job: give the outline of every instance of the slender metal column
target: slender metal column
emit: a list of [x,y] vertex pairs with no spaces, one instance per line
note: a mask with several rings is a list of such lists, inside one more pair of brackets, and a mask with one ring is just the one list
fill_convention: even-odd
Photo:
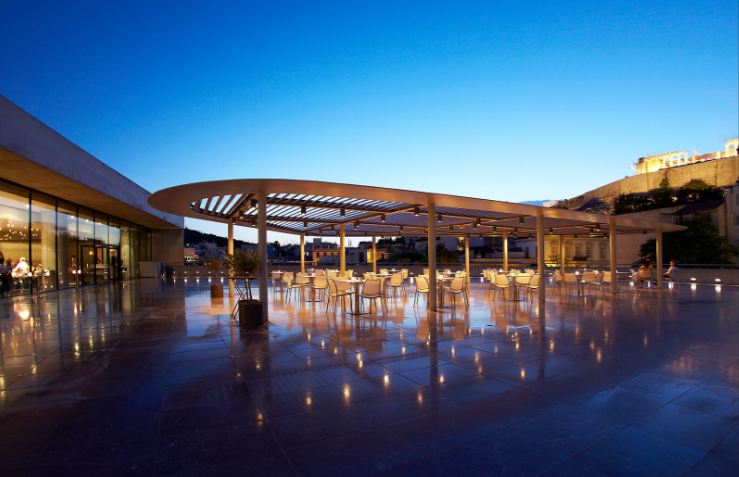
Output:
[[564,275],[566,268],[566,261],[565,250],[564,235],[560,235],[559,237],[560,241],[560,267],[562,276],[565,276]]
[[344,277],[345,275],[346,264],[345,261],[345,226],[342,222],[340,225],[340,272],[339,276]]
[[545,302],[545,284],[546,284],[544,275],[545,269],[545,254],[543,216],[539,215],[537,218],[537,253],[538,273],[540,277],[539,288],[539,302]]
[[[234,251],[234,218],[229,218],[228,223],[228,230],[227,235],[228,239],[227,246],[227,251],[229,255],[233,255]],[[228,283],[229,297],[233,301],[235,292],[233,283],[229,278]],[[229,277],[232,273],[232,270],[229,270]]]
[[268,301],[267,278],[267,264],[268,266],[267,250],[268,246],[267,241],[267,209],[266,192],[262,190],[258,192],[258,252],[260,264],[258,277],[259,283],[259,299],[265,304],[264,309],[265,321],[269,320],[269,307],[267,305]]
[[470,279],[470,264],[469,241],[469,235],[464,236],[465,257],[465,261],[466,283],[467,288],[469,291]]
[[305,273],[305,235],[301,234],[300,238],[300,242],[301,268],[301,273]]
[[657,285],[657,289],[662,292],[663,282],[662,270],[663,256],[663,247],[662,232],[660,227],[658,226],[656,230],[656,255]]
[[377,273],[377,265],[376,244],[376,238],[374,235],[372,238],[372,267],[373,273]]
[[427,247],[429,266],[429,309],[434,312],[437,311],[437,286],[436,273],[437,269],[436,258],[436,221],[435,204],[429,204],[427,208],[428,220],[428,249]]
[[508,272],[508,236],[507,232],[503,232],[503,268],[505,272]]
[[610,256],[611,286],[611,295],[617,295],[618,289],[617,260],[617,234],[615,220],[614,216],[609,218]]

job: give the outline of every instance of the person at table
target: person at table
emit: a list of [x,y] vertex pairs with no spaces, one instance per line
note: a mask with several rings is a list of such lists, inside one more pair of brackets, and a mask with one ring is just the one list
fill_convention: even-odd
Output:
[[653,268],[651,264],[651,260],[647,259],[642,266],[638,269],[638,277],[641,288],[644,288],[644,282],[651,282],[652,274],[652,270]]
[[677,266],[677,261],[674,260],[670,262],[670,267],[667,272],[663,274],[663,278],[668,278],[673,280],[676,279],[679,273],[679,269]]

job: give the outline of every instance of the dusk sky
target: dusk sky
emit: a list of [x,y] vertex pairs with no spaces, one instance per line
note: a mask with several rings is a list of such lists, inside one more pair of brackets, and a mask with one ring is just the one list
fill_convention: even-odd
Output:
[[[624,1],[608,2],[246,2],[235,5],[209,2],[6,2],[0,8],[4,23],[0,33],[0,93],[105,163],[152,192],[184,183],[237,178],[280,178],[318,180],[427,191],[509,201],[568,198],[634,173],[630,167],[640,156],[675,151],[707,153],[723,149],[726,140],[739,136],[738,14],[736,1]],[[225,235],[226,225],[187,220],[188,226]],[[236,238],[256,240],[255,230],[237,228]],[[285,235],[270,233],[270,240],[291,241]]]

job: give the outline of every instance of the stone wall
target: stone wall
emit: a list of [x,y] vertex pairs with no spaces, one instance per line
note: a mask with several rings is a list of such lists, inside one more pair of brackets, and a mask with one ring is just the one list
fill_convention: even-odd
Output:
[[739,156],[733,156],[701,163],[663,169],[659,171],[631,176],[605,185],[568,200],[560,204],[571,210],[589,209],[596,212],[609,213],[614,199],[622,194],[634,193],[641,194],[658,189],[660,182],[667,176],[672,188],[680,187],[695,179],[700,179],[713,186],[722,187],[736,184],[739,179]]

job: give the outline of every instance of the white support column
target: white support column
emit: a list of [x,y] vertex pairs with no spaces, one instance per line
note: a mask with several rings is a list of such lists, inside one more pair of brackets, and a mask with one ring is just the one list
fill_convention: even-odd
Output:
[[537,215],[537,254],[538,274],[540,275],[539,290],[539,302],[545,302],[545,278],[544,274],[545,270],[545,254],[543,217],[543,215]]
[[662,232],[660,227],[658,226],[656,230],[656,257],[657,289],[662,292],[663,284],[663,272],[662,268],[663,258],[663,247]]
[[427,208],[428,218],[428,245],[427,249],[429,264],[429,309],[434,312],[437,311],[437,287],[436,272],[437,268],[436,259],[436,221],[435,204],[429,204]]
[[503,232],[503,268],[505,272],[508,272],[508,236],[507,232]]
[[469,236],[468,234],[464,236],[465,260],[466,284],[468,290],[469,290],[470,280],[470,264],[469,241]]
[[339,276],[344,278],[345,274],[346,265],[345,260],[345,224],[341,223],[340,226],[340,272]]
[[376,244],[376,237],[372,235],[372,267],[373,273],[377,273],[377,265]]
[[[228,239],[227,246],[227,251],[229,255],[233,255],[234,251],[234,218],[229,218],[228,223],[228,230],[227,235]],[[235,291],[234,286],[231,280],[229,278],[228,283],[229,296],[231,300],[233,300]],[[230,276],[232,274],[232,270],[230,268],[228,272]]]
[[264,317],[266,322],[269,318],[268,296],[267,281],[267,270],[268,258],[267,251],[268,247],[267,240],[267,207],[266,192],[262,190],[258,192],[258,254],[260,263],[258,279],[259,281],[259,300],[264,303]]
[[300,258],[301,264],[301,273],[305,273],[305,235],[301,233],[300,238],[300,250],[301,260]]
[[610,255],[611,286],[611,295],[617,295],[618,291],[617,259],[617,233],[615,219],[612,215],[609,219]]
[[562,233],[559,237],[560,243],[560,269],[563,277],[566,269],[566,260],[565,249],[564,236]]

